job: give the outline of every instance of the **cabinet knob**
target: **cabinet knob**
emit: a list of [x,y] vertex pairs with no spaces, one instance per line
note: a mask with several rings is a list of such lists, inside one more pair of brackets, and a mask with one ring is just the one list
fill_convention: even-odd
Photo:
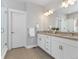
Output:
[[13,34],[15,32],[10,32]]
[[47,41],[46,43],[48,43]]
[[38,39],[41,40],[41,38]]
[[4,33],[4,28],[1,28],[1,33]]
[[63,50],[63,49],[62,45],[59,45],[59,49],[62,50]]

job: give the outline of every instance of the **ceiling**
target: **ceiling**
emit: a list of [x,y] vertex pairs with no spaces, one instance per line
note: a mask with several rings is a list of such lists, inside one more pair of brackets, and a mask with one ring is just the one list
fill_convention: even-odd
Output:
[[[70,11],[75,10],[77,10],[77,3],[76,3],[73,5],[67,8],[61,8],[61,4],[63,0],[16,0],[14,1],[25,2],[29,2],[39,5],[44,6],[46,10],[51,9],[58,10],[60,12],[61,11],[62,12],[66,12],[70,10]],[[75,8],[75,9],[74,10],[74,8]],[[63,11],[64,10],[66,11]]]
[[53,4],[57,4],[54,2],[59,2],[61,0],[17,0],[19,1],[26,2],[30,2],[36,4],[43,6],[45,6],[50,3],[52,2]]

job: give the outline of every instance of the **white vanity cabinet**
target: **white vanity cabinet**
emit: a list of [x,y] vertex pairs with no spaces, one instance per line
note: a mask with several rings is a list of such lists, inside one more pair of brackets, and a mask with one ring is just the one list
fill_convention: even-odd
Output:
[[78,59],[78,49],[79,48],[68,45],[64,44],[63,47],[63,53],[64,59]]
[[50,54],[50,37],[46,35],[40,35],[39,33],[38,38],[38,46],[44,50],[48,53]]
[[50,40],[50,36],[46,36],[45,39],[45,51],[50,54],[50,43],[51,45]]
[[62,38],[54,37],[52,37],[52,40],[51,45],[52,43],[51,48],[51,55],[56,59],[78,59],[78,55],[77,57],[78,53],[78,50],[76,49],[78,49],[76,45],[77,45],[77,41],[74,41]]
[[53,36],[43,35],[45,34],[41,35],[42,34],[38,35],[38,46],[40,47],[53,57],[56,59],[78,59],[78,41],[70,40],[71,39],[62,38]]
[[45,44],[44,35],[40,35],[39,33],[38,37],[38,41],[37,39],[38,45],[39,47],[43,49],[45,49]]
[[54,57],[56,59],[63,59],[63,52],[62,43],[58,42],[54,40],[50,41],[52,42],[51,45],[51,53],[52,57]]

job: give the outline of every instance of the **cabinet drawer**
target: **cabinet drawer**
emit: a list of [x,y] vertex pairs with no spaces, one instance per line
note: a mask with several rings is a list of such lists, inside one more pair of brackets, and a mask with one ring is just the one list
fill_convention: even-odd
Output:
[[50,39],[48,37],[45,41],[45,46],[46,52],[50,54]]
[[41,46],[41,43],[40,45],[41,41],[41,38],[38,38],[37,42],[38,46]]

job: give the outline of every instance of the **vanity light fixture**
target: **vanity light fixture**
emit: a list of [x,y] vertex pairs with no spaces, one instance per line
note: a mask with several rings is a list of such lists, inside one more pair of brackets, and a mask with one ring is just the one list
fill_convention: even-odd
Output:
[[49,14],[51,13],[47,12],[43,14],[46,16],[51,15]]
[[63,5],[61,6],[66,8],[70,5],[74,5],[76,1],[77,0],[63,0],[62,4]]
[[75,4],[76,0],[68,0],[68,4],[73,5]]
[[46,16],[50,16],[49,15],[53,14],[54,10],[52,9],[47,12],[43,14]]
[[62,4],[62,8],[63,7],[67,8],[68,7],[68,3],[63,2]]

